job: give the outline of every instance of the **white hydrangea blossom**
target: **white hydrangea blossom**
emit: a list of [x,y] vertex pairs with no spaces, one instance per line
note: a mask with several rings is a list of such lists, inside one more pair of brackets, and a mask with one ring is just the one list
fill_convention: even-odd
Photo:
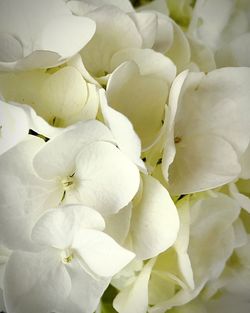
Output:
[[0,312],[11,313],[212,313],[248,313],[250,309],[249,297],[250,289],[250,88],[249,50],[250,8],[248,0],[177,0],[118,0],[1,0],[0,5],[0,288]]

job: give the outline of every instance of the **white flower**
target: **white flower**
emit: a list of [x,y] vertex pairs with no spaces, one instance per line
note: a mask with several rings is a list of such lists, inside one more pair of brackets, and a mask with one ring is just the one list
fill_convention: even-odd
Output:
[[179,217],[175,206],[166,189],[154,178],[148,175],[142,175],[142,183],[141,190],[134,202],[132,213],[129,238],[131,242],[132,249],[136,254],[139,259],[148,259],[158,255],[174,244],[179,230]]
[[[50,181],[46,181],[38,177],[35,172],[32,164],[35,153],[41,148],[44,142],[41,138],[29,135],[25,140],[21,142],[11,149],[3,154],[0,159],[0,179],[2,183],[0,191],[0,196],[1,200],[0,207],[0,234],[1,240],[9,249],[29,249],[33,250],[34,246],[31,241],[30,234],[33,226],[37,219],[44,210],[48,208],[46,203],[50,195],[53,195],[53,185]],[[61,198],[51,197],[49,204],[57,205]],[[16,158],[18,154],[18,163]]]
[[120,313],[131,313],[129,312],[145,313],[147,312],[148,304],[148,281],[149,281],[152,268],[155,262],[155,259],[151,259],[143,268],[138,276],[134,282],[125,288],[118,294],[114,300],[113,305],[116,310]]
[[86,45],[93,35],[95,31],[95,23],[86,17],[74,17],[63,0],[45,0],[41,1],[37,0],[3,0],[0,4],[0,29],[1,33],[0,66],[0,70],[18,70],[53,67],[64,62],[82,49]]
[[8,261],[9,257],[11,253],[12,252],[5,247],[6,246],[0,245],[0,310],[4,312],[6,312],[6,308],[4,303],[3,294],[3,281],[5,270],[6,265]]
[[6,270],[4,281],[4,297],[7,310],[14,313],[31,312],[45,313],[52,310],[63,312],[93,312],[96,308],[100,298],[107,286],[111,277],[115,274],[134,258],[134,254],[118,245],[112,238],[102,232],[105,226],[104,220],[99,213],[87,207],[76,205],[49,210],[39,219],[32,231],[32,239],[42,251],[35,253],[20,251],[15,251],[10,257]]
[[53,137],[61,131],[50,126],[40,117],[36,113],[32,108],[26,105],[20,105],[16,103],[7,103],[1,100],[0,101],[0,134],[1,138],[0,143],[0,155],[7,151],[13,147],[20,142],[26,139],[30,129],[44,136],[49,137]]
[[132,125],[128,119],[124,115],[117,111],[113,109],[108,105],[105,92],[102,88],[99,92],[100,96],[100,104],[102,112],[103,117],[106,125],[108,126],[112,133],[115,139],[118,146],[121,150],[125,154],[144,172],[146,172],[145,166],[143,162],[140,158],[141,152],[141,143],[139,138],[135,132]]
[[[1,157],[0,162],[0,173],[2,185],[1,192],[0,216],[1,216],[0,226],[1,238],[12,247],[22,247],[30,241],[30,232],[34,222],[43,211],[51,207],[55,207],[62,203],[80,203],[92,207],[105,215],[116,213],[131,201],[139,188],[140,177],[138,168],[113,144],[114,140],[108,128],[98,121],[88,121],[77,124],[66,129],[57,136],[45,143],[42,139],[32,136],[28,136],[27,140],[20,143]],[[19,161],[15,162],[18,154]],[[17,198],[12,196],[18,194]],[[32,250],[32,242],[30,247]]]
[[195,192],[217,187],[233,180],[238,177],[241,171],[240,158],[248,147],[250,130],[249,107],[249,87],[250,73],[248,68],[226,68],[218,70],[214,70],[207,75],[200,73],[189,73],[187,80],[185,71],[178,76],[172,87],[169,103],[170,109],[167,119],[168,136],[164,154],[162,167],[165,178],[169,181],[170,189],[173,194],[179,194]]
[[[96,22],[96,30],[95,34],[89,43],[84,48],[81,52],[84,64],[93,77],[99,77],[103,76],[110,72],[110,61],[113,54],[120,50],[127,48],[141,48],[142,42],[141,36],[137,29],[135,24],[131,18],[125,13],[119,9],[113,6],[102,6],[93,11],[89,12],[86,16],[87,16]],[[121,34],[123,34],[121,41]]]
[[76,124],[68,128],[58,136],[46,143],[35,156],[33,161],[34,169],[41,178],[55,182],[53,190],[57,192],[63,203],[82,203],[91,207],[106,215],[117,212],[131,201],[139,187],[139,171],[135,165],[113,144],[114,140],[108,128],[98,121],[89,121]]
[[19,73],[2,73],[0,76],[0,91],[6,101],[13,101],[32,106],[40,116],[44,118],[50,124],[57,127],[65,127],[82,120],[95,119],[98,111],[99,97],[95,85],[86,82],[78,70],[72,66],[66,66],[62,68],[55,68],[52,73],[39,70]]
[[[156,290],[154,292],[164,298],[149,309],[150,313],[163,313],[174,307],[184,306],[199,295],[205,284],[218,278],[223,271],[226,264],[238,243],[235,237],[235,229],[234,224],[237,220],[240,212],[240,208],[236,202],[226,195],[214,192],[212,197],[204,193],[190,199],[190,208],[186,208],[190,213],[190,221],[189,230],[190,234],[187,252],[190,259],[194,280],[193,288],[189,288],[186,284],[178,284],[181,288],[178,292],[174,288],[171,295],[171,286],[174,287],[173,283],[165,282],[165,284],[170,285],[168,294],[157,293],[156,286],[152,285]],[[172,259],[173,263],[172,266],[170,260],[165,256],[161,263],[162,269],[169,268],[173,270],[176,266],[176,259]],[[161,281],[164,281],[164,270],[156,283],[158,287],[162,285]],[[184,218],[181,232],[185,231],[185,213],[182,212]],[[180,255],[182,243],[179,242],[178,254]],[[171,277],[168,270],[165,276]],[[157,262],[153,271],[157,269]],[[184,269],[179,262],[180,269]],[[183,247],[187,248],[186,244],[183,244]]]
[[250,36],[249,18],[250,10],[249,1],[231,1],[223,0],[218,2],[213,0],[207,1],[203,1],[197,0],[188,32],[190,37],[200,42],[214,51],[216,63],[217,67],[234,66],[236,67],[241,66],[250,66],[249,62]]
[[[122,64],[116,68],[110,77],[107,86],[107,97],[109,105],[116,110],[128,117],[141,140],[143,149],[147,149],[154,144],[158,137],[162,126],[162,122],[164,118],[164,112],[170,86],[175,77],[176,71],[175,67],[169,59],[157,53],[150,50],[128,50],[114,56],[114,62],[119,60]],[[128,59],[132,59],[132,61],[125,61]]]

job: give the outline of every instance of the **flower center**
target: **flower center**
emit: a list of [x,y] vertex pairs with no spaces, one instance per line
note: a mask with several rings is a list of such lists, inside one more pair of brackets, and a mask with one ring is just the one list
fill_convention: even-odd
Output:
[[64,264],[68,264],[71,263],[74,257],[74,255],[71,249],[67,249],[63,251],[62,250],[61,259],[62,257],[62,261]]
[[177,136],[174,138],[174,141],[176,144],[180,142],[181,142],[181,138]]
[[67,176],[66,178],[62,180],[62,184],[65,191],[69,189],[71,185],[72,186],[74,183],[74,179],[72,174],[71,176]]

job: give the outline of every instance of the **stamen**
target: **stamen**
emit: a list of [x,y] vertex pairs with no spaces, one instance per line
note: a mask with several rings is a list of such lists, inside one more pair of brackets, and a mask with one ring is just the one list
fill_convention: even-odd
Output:
[[64,190],[66,190],[71,186],[74,184],[74,180],[73,176],[75,175],[70,175],[72,176],[69,176],[62,180],[62,182]]
[[67,249],[63,251],[62,252],[62,261],[64,264],[68,264],[71,263],[74,257],[74,255],[72,251],[70,250],[72,249]]
[[181,142],[181,138],[180,137],[176,137],[175,136],[174,141],[176,144],[180,142]]

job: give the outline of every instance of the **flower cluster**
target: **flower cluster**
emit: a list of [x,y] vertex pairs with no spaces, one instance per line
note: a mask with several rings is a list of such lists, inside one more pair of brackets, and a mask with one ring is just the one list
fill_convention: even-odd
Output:
[[144,1],[135,7],[127,0],[0,0],[0,287],[0,310],[9,313],[189,313],[248,313],[250,309],[250,26],[250,2],[246,0],[164,0]]

